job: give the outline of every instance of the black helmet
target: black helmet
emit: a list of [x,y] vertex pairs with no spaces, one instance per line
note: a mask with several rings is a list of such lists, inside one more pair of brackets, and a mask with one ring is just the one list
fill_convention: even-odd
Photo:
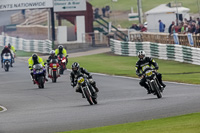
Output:
[[58,48],[59,50],[63,50],[63,46],[61,45],[59,45]]
[[77,71],[79,68],[79,63],[75,62],[72,64],[72,70],[73,72],[77,72]]
[[142,50],[141,49],[138,53],[138,58],[140,58],[140,60],[144,60],[145,58],[146,53]]
[[38,58],[37,54],[33,54],[32,57],[32,58],[35,62]]
[[11,48],[11,44],[9,42],[8,44],[8,48]]

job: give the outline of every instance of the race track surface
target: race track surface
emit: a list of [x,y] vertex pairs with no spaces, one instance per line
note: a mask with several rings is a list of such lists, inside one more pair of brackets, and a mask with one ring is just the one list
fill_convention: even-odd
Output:
[[140,87],[137,79],[127,78],[93,74],[93,77],[97,84],[100,90],[98,97],[98,104],[96,105],[90,106],[86,99],[82,99],[81,94],[75,93],[75,89],[70,86],[69,70],[64,72],[66,73],[59,78],[57,83],[53,83],[49,80],[44,89],[38,89],[38,87],[31,82],[27,63],[18,61],[10,71],[6,73],[1,67],[0,74],[0,105],[6,107],[8,111],[0,112],[0,133],[52,133],[56,132],[104,126],[153,119],[179,115],[196,112],[200,112],[200,86],[196,85],[179,84],[166,82],[167,87],[164,92],[162,99],[158,99],[153,95],[147,95],[145,89]]

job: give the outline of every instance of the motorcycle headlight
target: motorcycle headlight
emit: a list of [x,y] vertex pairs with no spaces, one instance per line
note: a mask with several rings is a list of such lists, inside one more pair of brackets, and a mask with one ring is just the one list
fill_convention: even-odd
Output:
[[40,73],[44,72],[43,71],[43,69],[40,69]]
[[40,73],[40,70],[36,70],[36,73]]
[[66,61],[66,59],[62,60],[62,63],[65,63]]

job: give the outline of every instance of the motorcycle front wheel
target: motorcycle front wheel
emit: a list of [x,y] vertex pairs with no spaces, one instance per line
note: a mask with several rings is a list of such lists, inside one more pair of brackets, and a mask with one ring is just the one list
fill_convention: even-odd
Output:
[[84,89],[84,92],[87,99],[91,106],[92,104],[93,106],[93,100],[91,94],[90,96],[89,88],[88,87]]

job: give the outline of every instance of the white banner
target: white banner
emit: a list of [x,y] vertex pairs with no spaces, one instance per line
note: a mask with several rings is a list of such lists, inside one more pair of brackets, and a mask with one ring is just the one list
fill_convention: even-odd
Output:
[[11,10],[18,10],[25,9],[40,8],[52,8],[53,6],[53,0],[0,0],[0,11]]
[[86,9],[86,0],[54,0],[54,12],[59,12],[74,11],[85,11]]

